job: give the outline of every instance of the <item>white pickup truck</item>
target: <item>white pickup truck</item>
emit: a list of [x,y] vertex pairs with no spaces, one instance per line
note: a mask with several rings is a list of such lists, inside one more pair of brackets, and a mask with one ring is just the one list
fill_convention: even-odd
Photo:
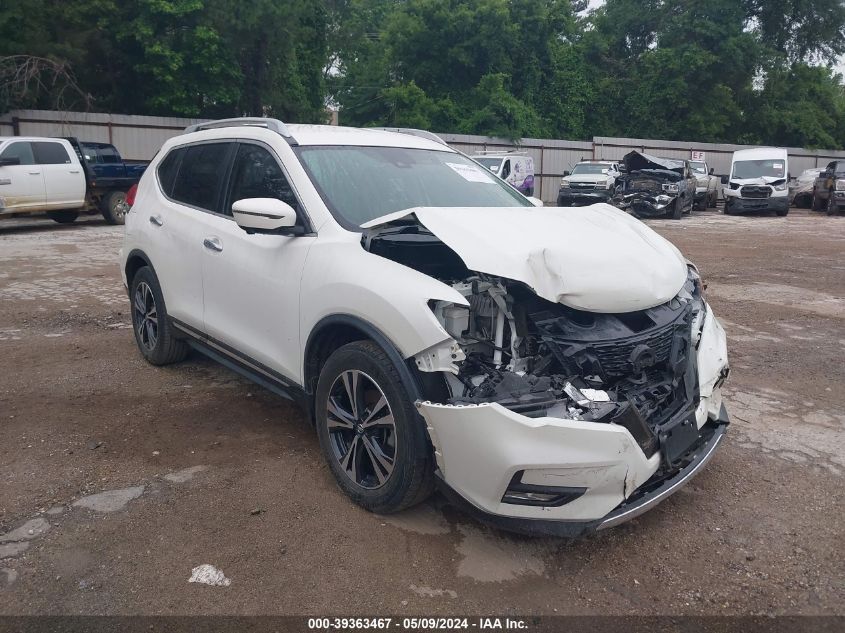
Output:
[[46,212],[49,217],[60,223],[72,223],[82,211],[100,211],[110,224],[124,224],[126,192],[139,180],[146,165],[127,165],[112,145],[100,143],[81,143],[75,139],[32,137],[0,137],[0,217],[16,214]]
[[690,164],[697,182],[696,181],[695,203],[701,210],[705,210],[709,208],[716,208],[718,199],[718,192],[720,185],[720,179],[713,175],[714,171],[705,160],[691,160]]

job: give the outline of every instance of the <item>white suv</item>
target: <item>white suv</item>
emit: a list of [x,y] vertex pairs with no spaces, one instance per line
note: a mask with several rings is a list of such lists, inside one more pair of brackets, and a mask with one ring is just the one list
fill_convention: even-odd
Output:
[[143,176],[127,219],[121,265],[130,296],[136,342],[147,361],[159,365],[182,360],[191,346],[278,393],[300,401],[316,429],[324,456],[342,490],[365,509],[392,513],[421,501],[436,484],[491,523],[525,532],[576,535],[614,525],[645,511],[680,487],[709,460],[729,423],[719,392],[728,370],[724,332],[706,302],[698,273],[669,242],[629,215],[602,203],[586,209],[539,208],[481,166],[429,134],[284,124],[273,119],[237,119],[195,126],[166,143]]

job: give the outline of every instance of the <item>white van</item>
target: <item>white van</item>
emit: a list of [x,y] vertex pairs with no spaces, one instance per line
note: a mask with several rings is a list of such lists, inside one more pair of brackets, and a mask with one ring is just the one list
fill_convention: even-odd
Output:
[[478,162],[525,195],[530,197],[534,195],[535,175],[533,158],[523,152],[482,152],[472,156],[473,160]]
[[733,215],[748,211],[775,211],[778,216],[787,216],[789,209],[789,194],[788,185],[789,175],[787,150],[782,148],[757,148],[737,151],[733,155],[730,175],[727,185],[723,190],[725,198],[725,214]]

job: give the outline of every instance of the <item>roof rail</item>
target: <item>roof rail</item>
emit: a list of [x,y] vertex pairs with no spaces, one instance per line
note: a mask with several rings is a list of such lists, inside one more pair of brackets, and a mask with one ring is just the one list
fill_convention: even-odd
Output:
[[414,136],[427,139],[446,146],[448,144],[439,136],[429,131],[412,128],[386,127],[376,127],[371,129],[393,132]]
[[293,144],[297,144],[296,143],[288,127],[281,121],[275,118],[255,117],[238,117],[211,121],[191,125],[185,128],[184,133],[190,133],[205,130],[244,126],[245,127],[260,127],[268,129],[277,133]]

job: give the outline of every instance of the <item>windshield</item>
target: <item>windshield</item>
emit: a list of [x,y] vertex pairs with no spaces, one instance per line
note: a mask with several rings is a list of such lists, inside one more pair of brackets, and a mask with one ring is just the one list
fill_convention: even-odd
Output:
[[592,174],[596,175],[601,174],[606,174],[609,170],[611,166],[610,164],[593,163],[583,163],[575,165],[571,173],[572,175],[585,174]]
[[488,172],[471,160],[459,154],[446,151],[385,147],[339,146],[299,146],[296,150],[303,165],[327,206],[341,225],[356,231],[364,223],[387,214],[417,207],[533,207],[530,201],[510,186]]
[[495,173],[498,173],[502,160],[502,158],[478,157],[474,157],[474,160],[486,167]]
[[765,159],[759,160],[738,161],[734,163],[732,177],[736,179],[750,179],[768,177],[779,178],[783,178],[785,174],[785,161],[782,159]]
[[690,165],[693,171],[698,174],[706,174],[706,166],[704,162],[692,161],[691,160]]

